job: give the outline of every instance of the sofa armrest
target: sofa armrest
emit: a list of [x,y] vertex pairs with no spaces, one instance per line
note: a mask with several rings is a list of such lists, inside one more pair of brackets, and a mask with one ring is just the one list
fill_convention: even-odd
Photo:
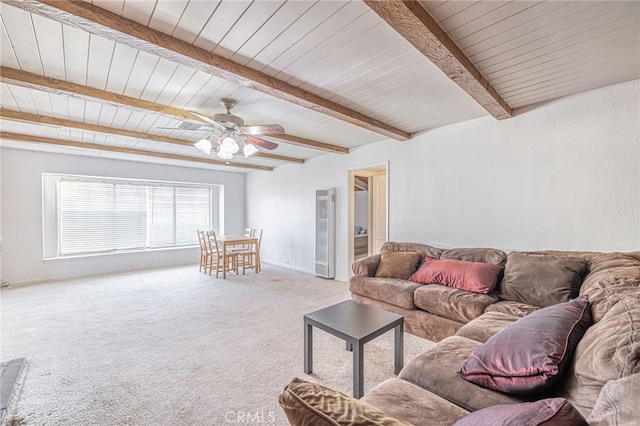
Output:
[[291,425],[302,426],[372,425],[383,426],[411,426],[411,425],[371,405],[339,392],[316,383],[308,382],[295,377],[285,388],[279,396],[279,402],[285,413]]
[[353,273],[358,276],[374,277],[377,269],[379,265],[381,258],[381,254],[375,254],[358,260],[353,263],[352,266]]

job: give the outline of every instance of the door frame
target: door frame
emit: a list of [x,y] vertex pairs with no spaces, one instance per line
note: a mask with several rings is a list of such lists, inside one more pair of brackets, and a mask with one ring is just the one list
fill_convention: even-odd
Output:
[[[348,205],[348,219],[349,225],[347,229],[347,237],[349,276],[354,275],[351,266],[354,261],[354,243],[353,232],[355,224],[355,193],[354,189],[355,181],[354,175],[365,175],[371,177],[384,170],[386,182],[386,192],[387,192],[385,209],[386,217],[386,227],[385,238],[388,242],[389,232],[389,176],[390,174],[389,161],[379,163],[375,163],[367,165],[350,168],[347,171],[347,181],[349,198]],[[369,251],[372,243],[370,230],[371,223],[371,206],[369,206],[369,230]],[[371,187],[369,192],[371,200]]]

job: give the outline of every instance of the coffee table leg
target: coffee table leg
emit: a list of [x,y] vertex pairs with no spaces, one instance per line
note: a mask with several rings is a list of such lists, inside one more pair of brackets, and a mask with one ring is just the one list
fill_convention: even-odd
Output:
[[394,355],[395,353],[394,360],[394,370],[395,374],[399,374],[403,367],[404,345],[403,323],[394,328]]
[[312,351],[313,347],[312,340],[313,334],[312,329],[312,325],[307,322],[305,317],[304,326],[304,373],[308,374],[312,373],[313,365],[313,356]]
[[352,344],[353,350],[353,397],[360,399],[363,395],[363,389],[364,385],[363,368],[364,363],[363,354],[364,348],[363,344],[359,341]]

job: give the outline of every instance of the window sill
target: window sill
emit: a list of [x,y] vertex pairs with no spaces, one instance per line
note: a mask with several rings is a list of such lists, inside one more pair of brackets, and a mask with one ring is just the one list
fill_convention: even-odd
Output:
[[43,258],[44,263],[52,261],[55,262],[59,261],[80,259],[119,255],[126,255],[134,253],[142,253],[155,252],[170,251],[199,248],[198,244],[189,246],[171,247],[155,248],[117,251],[94,253],[72,255],[52,257],[47,257]]

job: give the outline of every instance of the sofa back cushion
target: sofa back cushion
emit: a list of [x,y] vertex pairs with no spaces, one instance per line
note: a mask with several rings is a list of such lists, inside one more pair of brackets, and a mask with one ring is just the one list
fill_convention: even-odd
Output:
[[589,274],[585,276],[580,289],[580,294],[591,293],[592,288],[600,288],[604,285],[603,281],[614,279],[621,280],[640,280],[640,251],[624,253],[615,252],[613,253],[600,253],[593,256],[589,262]]
[[501,250],[489,248],[457,248],[451,249],[444,250],[440,256],[441,259],[447,259],[471,262],[479,262],[505,266],[504,265],[507,259],[507,254]]
[[608,276],[589,286],[584,294],[588,294],[590,303],[591,303],[594,322],[600,321],[608,311],[612,309],[615,304],[624,299],[629,298],[633,298],[640,299],[640,278],[621,277],[613,276]]
[[439,258],[443,250],[429,245],[419,243],[409,242],[385,242],[381,248],[381,252],[386,251],[409,252],[415,252],[420,253],[424,257]]
[[526,253],[512,252],[508,256],[503,279],[500,288],[500,299],[509,300],[545,307],[560,303],[565,302],[578,295],[583,276],[587,271],[588,264],[586,260],[580,258]]
[[640,299],[626,298],[614,305],[610,311],[597,323],[588,330],[576,348],[572,370],[568,376],[563,394],[586,418],[594,407],[603,386],[609,381],[634,374],[640,373]]

